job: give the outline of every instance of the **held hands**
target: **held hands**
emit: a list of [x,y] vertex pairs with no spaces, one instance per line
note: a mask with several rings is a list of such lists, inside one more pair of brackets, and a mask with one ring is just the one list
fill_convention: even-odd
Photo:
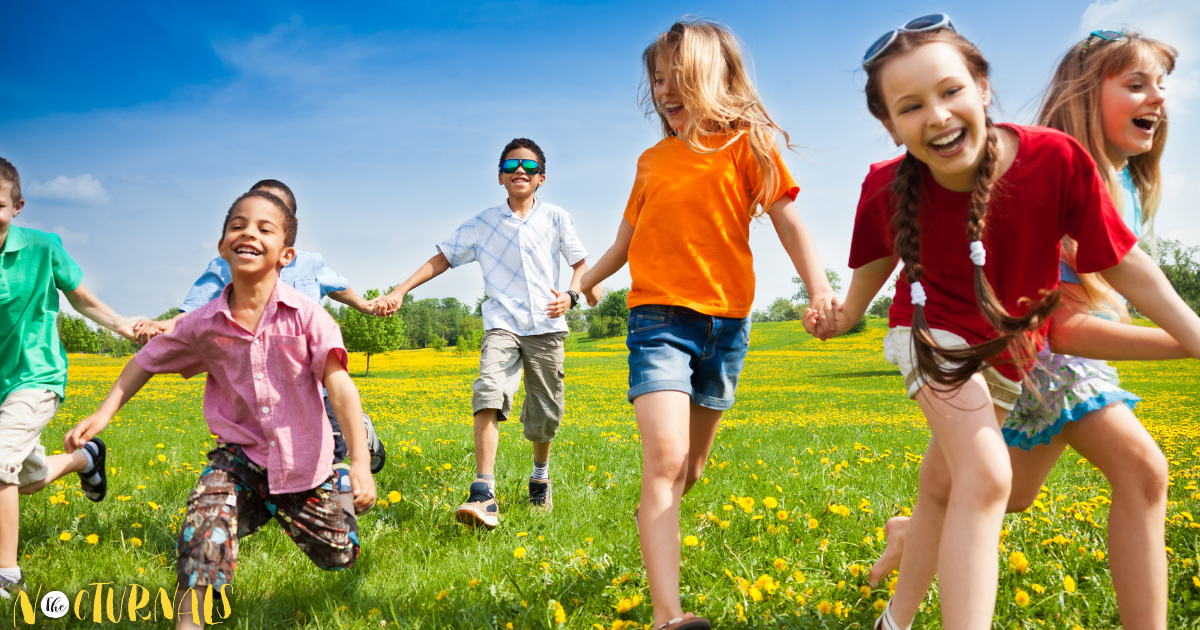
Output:
[[99,413],[96,413],[81,421],[66,433],[63,439],[65,453],[70,454],[81,448],[90,440],[108,426],[111,418]]
[[814,296],[802,319],[806,331],[822,340],[826,340],[835,336],[849,327],[849,323],[845,321],[846,317],[842,312],[842,306],[839,299],[832,294]]
[[555,299],[549,302],[546,309],[547,315],[551,318],[556,318],[562,316],[565,312],[571,308],[571,299],[570,295],[552,288],[551,291],[555,295]]
[[369,461],[356,462],[352,460],[350,470],[350,479],[353,496],[353,502],[357,514],[362,514],[368,511],[375,505],[377,494],[375,482],[369,467]]
[[386,295],[375,298],[367,302],[367,311],[379,317],[386,317],[395,313],[403,303],[406,292],[394,290],[394,291]]
[[141,345],[148,343],[150,339],[161,334],[166,334],[172,332],[175,326],[175,320],[170,320],[158,321],[148,320],[143,318],[138,320],[130,326],[130,334],[124,333],[124,327],[120,330],[121,334],[132,341]]
[[584,273],[580,279],[581,288],[580,293],[586,300],[589,306],[596,307],[602,296],[602,287],[592,280],[593,270],[591,269]]

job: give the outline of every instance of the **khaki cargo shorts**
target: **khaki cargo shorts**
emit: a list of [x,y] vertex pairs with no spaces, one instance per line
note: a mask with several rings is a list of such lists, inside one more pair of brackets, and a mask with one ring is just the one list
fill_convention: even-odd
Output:
[[22,389],[10,393],[0,404],[0,483],[23,486],[45,479],[48,473],[45,450],[40,441],[42,432],[56,413],[63,400],[55,393],[42,389]]
[[[916,370],[916,359],[913,349],[912,331],[910,327],[892,327],[884,339],[885,360],[899,367],[905,379],[908,397],[915,400],[916,394],[926,385],[938,386]],[[994,368],[989,366],[980,372],[988,385],[994,405],[1010,412],[1022,391],[1022,384],[1005,377]],[[931,333],[936,343],[945,348],[965,347],[969,345],[962,337],[944,330],[931,329]]]
[[480,374],[473,384],[473,413],[488,409],[497,409],[500,421],[507,420],[511,412],[513,398],[520,385],[523,370],[526,393],[521,412],[525,438],[536,443],[549,442],[555,437],[565,409],[563,364],[565,332],[523,336],[501,329],[489,329],[485,334],[481,347]]

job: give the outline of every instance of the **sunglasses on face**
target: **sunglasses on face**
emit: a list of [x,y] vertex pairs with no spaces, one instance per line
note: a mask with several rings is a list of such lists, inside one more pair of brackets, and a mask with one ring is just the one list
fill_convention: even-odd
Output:
[[862,68],[866,68],[886,50],[902,32],[917,32],[932,31],[947,28],[956,32],[956,29],[948,15],[940,13],[919,17],[909,22],[904,25],[885,34],[875,41],[867,50],[863,57]]
[[1102,43],[1119,40],[1125,38],[1125,33],[1117,31],[1107,30],[1096,30],[1091,32],[1086,40],[1080,53],[1080,68],[1082,69],[1085,58],[1091,47],[1093,41],[1097,39],[1103,40],[1097,43],[1098,45]]
[[520,168],[524,170],[526,174],[535,175],[541,173],[541,166],[536,160],[526,159],[507,159],[502,161],[500,168],[501,172],[508,174],[513,174]]

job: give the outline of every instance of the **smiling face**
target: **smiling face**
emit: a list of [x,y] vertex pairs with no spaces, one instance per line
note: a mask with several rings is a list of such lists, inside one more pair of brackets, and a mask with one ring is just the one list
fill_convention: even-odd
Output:
[[1122,168],[1128,158],[1148,152],[1152,149],[1155,130],[1164,114],[1165,94],[1162,85],[1165,74],[1160,62],[1144,54],[1139,62],[1107,78],[1102,82],[1100,91],[1102,124],[1105,142],[1105,152],[1110,162],[1118,169]]
[[286,245],[285,216],[280,208],[266,199],[249,197],[238,202],[231,212],[223,236],[218,244],[219,255],[229,264],[233,274],[257,275],[280,269],[290,263],[295,254],[294,248]]
[[[530,175],[520,165],[514,173],[506,174],[502,170],[499,174],[499,183],[505,187],[511,198],[524,198],[532,195],[545,180],[545,174]],[[542,163],[537,154],[528,148],[518,147],[505,154],[504,159],[533,160]],[[544,164],[540,170],[544,170]]]
[[690,117],[688,110],[684,106],[682,97],[677,91],[677,85],[668,70],[676,49],[672,48],[660,51],[656,57],[653,81],[653,97],[657,109],[666,119],[672,130],[680,132],[684,129]]
[[961,54],[948,43],[934,42],[889,58],[881,70],[880,81],[882,96],[889,118],[883,123],[897,143],[903,143],[911,154],[929,167],[936,181],[950,190],[967,191],[972,190],[976,173],[982,160],[987,139],[986,108],[991,101],[987,78],[973,77]]

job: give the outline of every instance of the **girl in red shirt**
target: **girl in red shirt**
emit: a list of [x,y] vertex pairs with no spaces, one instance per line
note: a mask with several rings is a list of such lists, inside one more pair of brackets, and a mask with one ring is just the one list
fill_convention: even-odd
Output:
[[736,386],[748,347],[754,276],[748,233],[753,218],[766,213],[803,281],[812,289],[812,305],[832,320],[836,303],[811,236],[799,218],[794,202],[798,189],[781,158],[776,136],[787,137],[765,110],[745,68],[734,35],[714,22],[685,19],[657,38],[643,53],[648,85],[644,97],[647,113],[661,120],[664,139],[643,153],[638,162],[637,176],[614,244],[581,279],[582,290],[591,297],[593,288],[629,262],[632,285],[628,295],[629,399],[633,403],[644,454],[640,506],[635,512],[657,630],[709,629],[709,621],[681,610],[679,502],[703,472],[723,411],[733,406]]
[[[1109,562],[1124,628],[1166,629],[1167,625],[1167,560],[1164,548],[1168,466],[1162,451],[1131,410],[1141,398],[1121,388],[1114,369],[1098,359],[1145,360],[1185,358],[1190,356],[1166,331],[1117,323],[1130,321],[1124,303],[1097,274],[1075,274],[1075,243],[1064,240],[1061,274],[1065,308],[1056,312],[1051,322],[1050,348],[1043,350],[1027,384],[1037,389],[1023,392],[1003,426],[1014,476],[1007,511],[1023,512],[1033,504],[1053,466],[1068,444],[1100,469],[1113,487],[1109,523]],[[1175,63],[1174,48],[1134,32],[1097,31],[1065,52],[1037,120],[1040,124],[1067,132],[1089,149],[1114,200],[1119,200],[1125,222],[1137,234],[1152,238],[1152,223],[1161,189],[1159,163],[1167,135],[1165,96],[1159,84]],[[901,562],[908,519],[899,515],[888,520],[888,549],[871,570],[870,579],[875,585]]]
[[[942,623],[947,629],[990,628],[998,566],[996,547],[1013,475],[1000,426],[1015,402],[1041,340],[1038,335],[1058,301],[1059,242],[1068,234],[1078,245],[1076,267],[1081,273],[1097,272],[1194,354],[1200,354],[1200,322],[1180,299],[1122,221],[1088,151],[1068,135],[1050,129],[992,124],[986,112],[991,99],[987,62],[974,46],[956,33],[948,17],[940,14],[916,19],[879,39],[865,57],[868,109],[907,151],[905,157],[873,166],[864,184],[855,224],[850,266],[856,270],[836,329],[858,320],[899,261],[904,263],[892,307],[884,354],[904,372],[909,395],[919,403],[933,435],[922,465],[921,488],[907,536],[907,546],[921,552],[904,554],[900,571],[907,577],[875,626],[889,630],[909,627],[920,601],[927,578],[941,574]],[[806,314],[805,326],[820,337],[831,336],[814,314]],[[926,488],[949,490],[933,497]]]

